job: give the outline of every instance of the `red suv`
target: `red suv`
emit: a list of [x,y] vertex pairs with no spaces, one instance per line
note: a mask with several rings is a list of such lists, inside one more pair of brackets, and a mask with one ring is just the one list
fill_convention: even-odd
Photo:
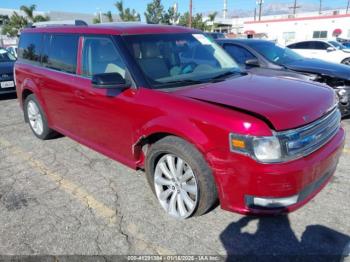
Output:
[[292,211],[306,203],[329,181],[335,170],[344,142],[344,131],[340,124],[340,115],[335,94],[331,89],[313,83],[245,74],[237,65],[218,45],[199,31],[181,27],[123,23],[109,25],[53,26],[30,28],[22,31],[19,46],[19,58],[15,66],[18,99],[24,110],[24,116],[36,136],[41,139],[48,139],[58,132],[134,169],[145,169],[148,181],[160,204],[168,214],[177,218],[185,218],[206,213],[219,199],[222,208],[241,213],[282,213]]

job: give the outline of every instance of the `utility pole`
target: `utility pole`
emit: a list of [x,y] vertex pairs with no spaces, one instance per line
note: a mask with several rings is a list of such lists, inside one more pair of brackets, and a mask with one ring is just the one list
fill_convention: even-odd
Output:
[[350,0],[348,0],[347,4],[346,13],[347,14],[348,14],[350,5]]
[[190,29],[192,26],[192,8],[193,10],[192,0],[190,0],[189,7],[189,25]]
[[257,0],[256,2],[258,6],[259,4],[259,21],[261,21],[262,11],[262,5],[264,4],[264,0]]
[[227,7],[227,0],[224,0],[223,15],[223,19],[226,19],[228,10]]
[[[254,21],[256,21],[257,9],[255,7],[254,12]],[[350,1],[350,0],[349,0],[349,1]]]
[[322,14],[322,0],[319,0],[320,4],[319,5],[319,14]]
[[291,7],[288,8],[293,9],[293,14],[295,17],[296,14],[296,10],[302,6],[298,6],[297,4],[297,0],[294,0],[294,5]]

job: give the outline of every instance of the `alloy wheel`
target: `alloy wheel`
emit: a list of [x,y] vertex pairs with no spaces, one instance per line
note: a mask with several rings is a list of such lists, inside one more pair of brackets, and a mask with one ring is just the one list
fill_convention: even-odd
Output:
[[198,187],[195,175],[192,169],[184,160],[177,156],[172,154],[166,154],[160,158],[156,166],[154,176],[154,184],[157,197],[161,205],[168,214],[179,219],[189,218],[196,208],[198,199]]
[[38,107],[36,103],[32,101],[29,101],[27,105],[27,109],[28,119],[31,126],[33,130],[36,134],[40,136],[43,132],[44,130],[43,125],[43,121],[42,116]]

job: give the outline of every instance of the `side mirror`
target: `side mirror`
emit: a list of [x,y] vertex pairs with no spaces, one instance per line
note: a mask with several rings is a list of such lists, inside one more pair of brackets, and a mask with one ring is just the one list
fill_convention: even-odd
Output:
[[127,88],[131,86],[130,82],[125,80],[119,73],[100,73],[102,74],[97,74],[93,75],[92,80],[91,82],[94,88],[107,89],[114,89],[118,88],[122,89]]
[[253,58],[254,59],[249,59],[245,61],[245,65],[247,66],[254,67],[259,67],[260,65],[258,60]]
[[328,47],[327,50],[327,52],[331,52],[336,51],[336,48],[334,47]]

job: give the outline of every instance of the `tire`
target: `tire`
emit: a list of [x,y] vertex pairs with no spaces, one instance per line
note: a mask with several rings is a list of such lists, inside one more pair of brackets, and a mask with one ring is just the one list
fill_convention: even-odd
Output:
[[345,58],[347,59],[344,59],[341,63],[345,65],[350,66],[350,58]]
[[[168,136],[151,145],[147,153],[145,168],[149,185],[163,208],[168,214],[178,219],[185,219],[194,216],[201,216],[210,210],[218,201],[216,185],[210,168],[201,153],[192,145],[180,138],[173,136]],[[176,171],[177,176],[171,176],[174,180],[170,180],[169,175],[174,174],[171,170]],[[176,193],[176,204],[171,205],[175,200],[171,202]],[[170,168],[171,159],[173,156],[173,169]],[[167,176],[162,170],[162,166],[167,170]],[[187,195],[192,201],[188,201]],[[194,205],[190,204],[194,201]]]
[[[25,119],[29,124],[30,127],[32,131],[36,137],[42,140],[46,140],[54,137],[57,133],[48,127],[47,120],[47,119],[38,101],[35,96],[36,95],[31,94],[25,99],[24,106],[24,111]],[[34,113],[36,113],[35,117]],[[41,126],[41,128],[38,127]]]

